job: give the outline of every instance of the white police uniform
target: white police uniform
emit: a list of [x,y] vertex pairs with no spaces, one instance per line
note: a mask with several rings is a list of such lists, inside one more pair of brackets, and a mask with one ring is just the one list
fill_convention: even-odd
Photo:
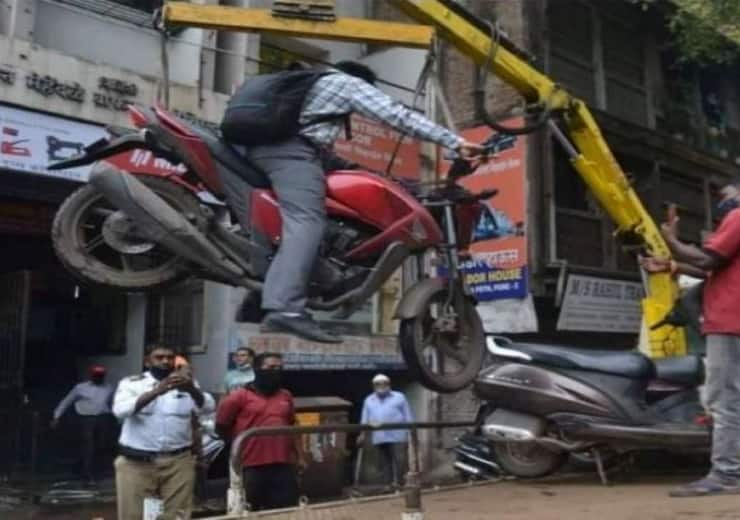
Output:
[[166,453],[190,447],[193,443],[191,417],[194,411],[196,415],[212,413],[215,409],[215,402],[211,395],[204,392],[203,406],[199,408],[189,393],[176,389],[172,390],[158,397],[134,414],[135,405],[140,396],[155,388],[160,383],[148,371],[140,375],[124,378],[119,384],[113,401],[113,413],[123,424],[119,444],[133,449],[156,453]]
[[141,396],[157,387],[159,383],[148,371],[140,375],[124,378],[119,384],[113,400],[113,414],[124,423],[119,440],[120,455],[115,461],[118,514],[119,520],[140,520],[142,516],[143,498],[149,496],[159,496],[165,503],[165,518],[190,518],[195,472],[195,459],[192,453],[193,437],[192,415],[208,414],[215,410],[214,397],[203,391],[204,403],[200,408],[189,393],[176,389],[171,390],[159,396],[134,414],[136,403]]

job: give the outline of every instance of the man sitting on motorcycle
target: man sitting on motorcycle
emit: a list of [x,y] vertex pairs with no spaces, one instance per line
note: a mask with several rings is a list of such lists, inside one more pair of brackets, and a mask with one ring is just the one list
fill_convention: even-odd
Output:
[[[267,312],[261,331],[289,333],[314,341],[333,343],[342,342],[340,337],[321,328],[306,311],[307,288],[326,228],[325,189],[325,173],[322,160],[331,150],[342,129],[348,129],[348,117],[355,112],[384,123],[400,132],[435,143],[458,152],[464,158],[471,158],[483,150],[479,145],[469,142],[394,100],[374,86],[376,75],[370,68],[356,62],[340,62],[330,71],[291,71],[252,78],[239,88],[229,103],[222,125],[222,131],[227,140],[247,146],[249,159],[267,175],[279,202],[282,219],[282,230],[280,244],[267,273],[262,296],[262,308]],[[259,96],[271,99],[265,103]]]

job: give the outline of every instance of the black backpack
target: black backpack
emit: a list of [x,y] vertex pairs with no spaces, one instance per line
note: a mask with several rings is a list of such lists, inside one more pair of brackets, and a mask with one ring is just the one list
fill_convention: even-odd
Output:
[[[229,102],[221,126],[223,137],[229,142],[246,146],[268,144],[281,141],[297,135],[301,128],[299,121],[301,110],[307,93],[316,81],[328,73],[308,70],[286,71],[270,74],[259,75],[249,79],[240,87]],[[347,113],[317,117],[311,123],[348,118]]]

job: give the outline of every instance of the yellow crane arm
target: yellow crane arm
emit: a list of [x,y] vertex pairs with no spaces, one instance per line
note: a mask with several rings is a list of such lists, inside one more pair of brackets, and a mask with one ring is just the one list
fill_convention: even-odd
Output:
[[[573,144],[566,143],[573,165],[593,194],[618,227],[616,231],[633,233],[641,238],[645,248],[652,255],[670,257],[670,252],[655,223],[644,207],[610,150],[586,103],[570,95],[548,77],[537,70],[519,56],[500,45],[491,54],[491,46],[496,44],[491,33],[472,23],[446,2],[438,0],[393,0],[400,9],[416,20],[434,26],[439,34],[478,64],[489,66],[496,75],[517,90],[530,103],[540,103],[555,111],[562,111],[567,133]],[[647,295],[643,302],[643,322],[646,327],[649,343],[647,353],[653,357],[686,354],[686,344],[683,330],[667,327],[651,330],[649,326],[662,320],[671,309],[678,294],[677,284],[669,274],[650,274],[647,281]]]
[[355,42],[384,45],[395,45],[422,48],[428,48],[432,42],[434,31],[430,26],[388,22],[355,18],[338,18],[334,21],[319,21],[283,16],[276,16],[268,9],[257,9],[218,5],[203,5],[174,1],[165,3],[162,12],[162,21],[169,25],[177,25],[215,30],[268,32],[279,35]]

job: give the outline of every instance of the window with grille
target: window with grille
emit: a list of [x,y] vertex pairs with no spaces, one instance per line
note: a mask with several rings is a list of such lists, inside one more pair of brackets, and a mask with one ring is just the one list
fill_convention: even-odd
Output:
[[627,120],[644,126],[648,124],[647,113],[647,94],[645,74],[645,53],[646,41],[645,34],[640,25],[635,26],[626,24],[622,21],[606,16],[602,16],[602,35],[603,57],[605,75],[607,108],[610,113]]
[[661,169],[661,184],[662,198],[667,208],[667,204],[676,204],[680,218],[679,230],[681,239],[687,242],[700,243],[702,234],[706,227],[707,222],[703,182],[697,178],[691,178],[666,169]]
[[562,0],[555,2],[549,2],[547,11],[548,29],[550,37],[550,48],[549,73],[560,83],[565,84],[573,94],[584,99],[590,104],[595,104],[596,100],[595,72],[593,60],[594,30],[591,15],[591,9],[589,5],[579,0]]
[[558,258],[566,260],[572,265],[601,268],[605,263],[602,217],[596,212],[595,204],[590,204],[588,190],[584,182],[573,168],[567,156],[558,143],[552,141],[554,165],[554,184],[556,211],[556,223],[555,236]]
[[194,280],[185,282],[166,292],[149,296],[147,303],[146,332],[146,344],[156,343],[173,348],[179,352],[199,352],[203,350],[204,290],[204,281]]

